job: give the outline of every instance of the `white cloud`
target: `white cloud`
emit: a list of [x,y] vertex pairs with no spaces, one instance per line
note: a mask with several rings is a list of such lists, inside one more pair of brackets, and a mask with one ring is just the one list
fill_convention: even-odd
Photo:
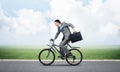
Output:
[[40,32],[46,29],[46,21],[44,16],[41,12],[37,11],[33,11],[32,9],[22,9],[18,11],[17,12],[17,17],[13,18],[13,27],[15,30],[17,34],[37,34],[35,33]]
[[106,36],[107,35],[116,35],[117,34],[119,29],[120,29],[120,27],[117,26],[117,25],[110,23],[107,24],[107,25],[101,28],[101,32]]
[[98,10],[99,12],[99,10],[103,4],[102,0],[93,0],[91,1],[90,2],[89,7],[88,7],[90,11],[94,13],[95,15]]
[[[118,36],[117,35],[119,34],[120,26],[120,12],[119,8],[120,10],[119,0],[106,0],[104,3],[103,0],[91,0],[90,4],[85,6],[83,6],[82,1],[78,0],[51,0],[51,11],[52,13],[54,18],[58,18],[62,20],[63,21],[65,21],[73,23],[76,27],[77,28],[82,32],[84,39],[83,43],[84,42],[86,42],[88,44],[104,44],[105,42],[109,44],[109,43],[115,43],[116,41],[118,45],[120,43],[119,40],[120,40]],[[107,39],[112,39],[108,37],[110,36],[110,35],[114,37],[112,41],[113,42],[111,42]],[[118,38],[118,41],[114,40],[116,38]]]
[[34,45],[39,44],[37,45],[46,43],[49,37],[48,32],[49,34],[48,29],[48,25],[47,27],[48,23],[47,25],[46,15],[43,15],[45,14],[39,11],[35,11],[31,9],[21,9],[17,11],[16,12],[16,16],[10,17],[11,16],[6,16],[2,10],[2,9],[1,7],[0,14],[0,44],[11,44],[15,45],[13,44],[22,45],[26,44],[31,45],[32,43],[32,45],[36,44]]
[[10,28],[10,19],[11,21],[10,17],[5,16],[1,7],[0,5],[0,30],[4,32],[5,30],[5,32],[9,32]]
[[[106,0],[104,3],[103,0],[91,0],[89,4],[85,6],[83,6],[83,2],[80,0],[50,0],[50,8],[48,12],[43,13],[39,11],[35,11],[32,9],[21,9],[17,11],[16,12],[16,17],[10,17],[5,15],[1,7],[0,8],[0,28],[2,31],[3,32],[11,32],[11,30],[13,34],[25,36],[34,35],[37,35],[39,32],[40,39],[42,36],[42,38],[47,36],[48,37],[54,37],[55,34],[57,30],[53,23],[47,24],[48,23],[46,17],[50,17],[52,19],[58,18],[59,19],[62,21],[73,23],[75,27],[76,27],[79,32],[79,30],[82,32],[84,40],[82,42],[86,44],[120,44],[120,37],[119,39],[120,33],[120,3],[119,5],[120,1],[118,0]],[[46,38],[46,40],[48,39],[50,38]],[[50,32],[50,35],[46,35],[49,34]],[[27,37],[23,38],[25,39]],[[31,39],[31,37],[28,38]],[[36,40],[38,39],[37,37]],[[35,37],[37,36],[33,36]]]
[[[15,32],[15,34],[19,35],[23,35],[36,34],[37,32],[41,32],[47,29],[46,27],[48,27],[46,25],[47,23],[45,19],[45,16],[43,15],[44,14],[38,11],[34,11],[31,9],[22,9],[16,12],[17,17],[16,15],[16,17],[8,17],[4,15],[2,11],[0,12],[1,16],[0,15],[0,20],[2,23],[1,22],[1,27],[3,27],[3,29],[8,29],[8,32],[10,28],[11,29]],[[9,29],[7,28],[10,27]]]

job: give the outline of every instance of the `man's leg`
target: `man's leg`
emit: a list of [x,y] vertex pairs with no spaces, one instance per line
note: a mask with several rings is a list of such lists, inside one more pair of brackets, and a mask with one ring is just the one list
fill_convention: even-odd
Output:
[[65,40],[61,41],[60,46],[60,53],[63,55],[65,55],[65,53],[68,54],[70,53],[66,46],[65,46],[69,41],[69,39],[63,39]]

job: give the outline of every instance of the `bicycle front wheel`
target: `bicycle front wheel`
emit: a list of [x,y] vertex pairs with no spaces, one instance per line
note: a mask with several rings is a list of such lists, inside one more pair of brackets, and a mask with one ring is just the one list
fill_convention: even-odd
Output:
[[78,65],[82,62],[83,56],[80,50],[76,49],[71,49],[69,50],[72,54],[72,56],[70,56],[66,57],[66,60],[68,64],[72,65],[76,66],[74,65]]
[[54,52],[50,49],[44,49],[41,51],[40,52],[38,57],[40,62],[41,63],[44,65],[51,65],[55,60],[55,56]]

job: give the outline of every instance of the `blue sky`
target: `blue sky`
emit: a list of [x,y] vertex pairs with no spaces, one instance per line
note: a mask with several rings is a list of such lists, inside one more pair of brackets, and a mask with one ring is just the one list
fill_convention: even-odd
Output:
[[40,11],[45,12],[45,11],[50,9],[49,3],[48,0],[1,0],[1,4],[5,14],[9,16],[15,16],[15,11],[16,11],[23,8],[32,9],[37,10],[35,11]]
[[[16,11],[23,8],[32,9],[36,11],[39,11],[44,12],[50,9],[50,5],[49,0],[0,0],[2,8],[3,8],[5,15],[10,16],[15,16],[16,15],[15,12]],[[84,3],[82,4],[86,6],[87,5],[88,5],[91,0],[80,0]]]
[[[115,0],[114,1],[110,0],[0,0],[0,45],[38,45],[43,44],[41,45],[48,43],[49,39],[54,37],[56,30],[56,29],[53,23],[53,20],[57,18],[62,19],[60,20],[70,22],[74,24],[77,30],[82,32],[84,39],[83,41],[78,43],[79,44],[114,44],[120,45],[120,40],[119,36],[120,32],[120,15],[119,13],[120,11],[118,10],[120,6],[118,5],[119,1]],[[62,35],[58,38],[57,42],[59,43],[59,42],[62,37]]]

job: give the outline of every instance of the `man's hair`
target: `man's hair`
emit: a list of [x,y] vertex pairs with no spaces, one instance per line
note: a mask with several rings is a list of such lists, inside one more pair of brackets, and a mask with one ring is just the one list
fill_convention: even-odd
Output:
[[57,22],[61,24],[61,21],[58,19],[57,19],[53,22]]

